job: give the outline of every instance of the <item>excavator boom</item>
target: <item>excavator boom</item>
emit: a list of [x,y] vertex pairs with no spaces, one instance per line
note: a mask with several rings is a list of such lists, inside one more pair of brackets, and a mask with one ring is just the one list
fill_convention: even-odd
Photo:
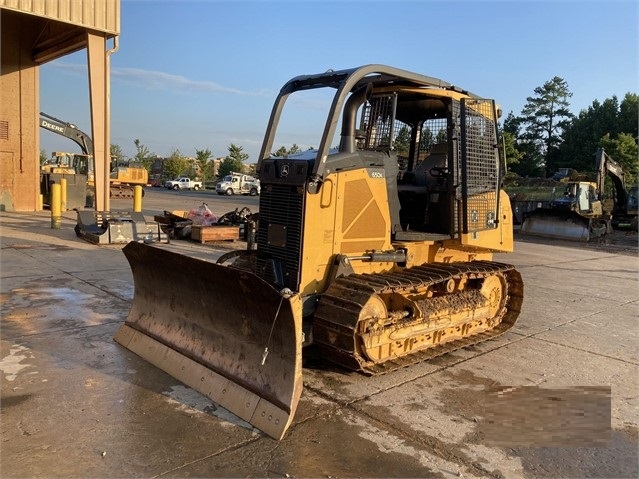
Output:
[[80,130],[74,125],[54,117],[43,112],[40,112],[40,127],[66,137],[70,139],[80,146],[83,153],[87,155],[93,155],[93,143],[91,137],[87,134]]

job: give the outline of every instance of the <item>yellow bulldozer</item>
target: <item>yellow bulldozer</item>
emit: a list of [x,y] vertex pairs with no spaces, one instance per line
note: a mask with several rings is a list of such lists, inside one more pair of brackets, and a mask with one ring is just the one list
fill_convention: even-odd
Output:
[[[521,309],[523,294],[522,278],[513,266],[493,261],[493,253],[513,250],[513,226],[509,198],[500,188],[503,166],[498,149],[497,104],[441,80],[383,65],[367,65],[356,68],[295,77],[282,87],[271,112],[257,167],[261,186],[255,248],[228,253],[214,262],[174,253],[169,247],[130,242],[124,249],[134,277],[134,299],[129,315],[114,337],[119,343],[274,438],[282,438],[293,419],[303,387],[303,358],[308,350],[336,366],[371,375],[381,374],[495,337],[512,327]],[[297,130],[300,123],[317,130],[318,147],[281,158],[270,154],[279,139]],[[320,121],[311,115],[318,108],[302,108],[310,104],[325,106]]]

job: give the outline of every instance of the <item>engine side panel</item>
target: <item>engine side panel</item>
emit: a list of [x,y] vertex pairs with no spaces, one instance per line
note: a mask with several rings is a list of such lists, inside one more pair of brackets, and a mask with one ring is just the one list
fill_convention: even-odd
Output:
[[[383,168],[361,168],[330,174],[324,182],[318,194],[307,194],[304,213],[305,223],[303,238],[303,246],[302,271],[300,289],[302,295],[316,294],[324,290],[334,255],[341,254],[352,256],[362,255],[368,251],[375,250],[379,251],[392,249],[391,238],[391,221],[388,209],[388,194]],[[393,263],[353,261],[352,265],[356,272],[368,273],[386,271],[393,267]]]

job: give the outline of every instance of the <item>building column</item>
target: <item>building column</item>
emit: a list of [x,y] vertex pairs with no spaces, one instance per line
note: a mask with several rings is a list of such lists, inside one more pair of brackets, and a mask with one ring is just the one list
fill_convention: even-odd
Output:
[[92,152],[94,160],[95,190],[95,211],[110,211],[110,192],[109,185],[110,163],[110,114],[109,106],[110,102],[109,83],[109,57],[106,51],[106,36],[103,34],[87,32],[87,46],[89,77],[90,110],[94,151]]
[[3,9],[0,15],[0,195],[0,211],[36,211],[39,206],[40,180],[39,105],[39,68],[32,58],[33,37],[31,24],[18,16],[8,13]]

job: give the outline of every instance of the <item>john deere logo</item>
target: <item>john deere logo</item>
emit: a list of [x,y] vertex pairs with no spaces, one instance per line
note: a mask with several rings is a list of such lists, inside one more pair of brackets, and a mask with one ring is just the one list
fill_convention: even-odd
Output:
[[51,123],[45,120],[41,120],[41,126],[48,129],[59,132],[63,133],[64,132],[64,128],[60,126]]
[[289,165],[287,164],[283,164],[281,167],[281,169],[280,174],[281,172],[281,177],[287,177],[289,173]]

